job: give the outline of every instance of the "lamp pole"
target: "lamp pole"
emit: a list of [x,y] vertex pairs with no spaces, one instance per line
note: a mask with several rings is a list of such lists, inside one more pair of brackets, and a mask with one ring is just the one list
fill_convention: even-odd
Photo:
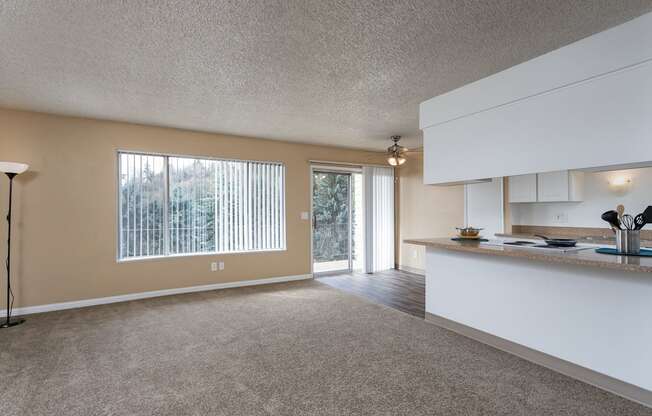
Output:
[[12,203],[13,180],[17,173],[10,172],[6,172],[6,174],[9,178],[9,205],[7,217],[8,227],[7,253],[6,264],[7,277],[6,316],[6,323],[0,324],[0,328],[7,328],[18,325],[24,322],[23,319],[11,321],[11,295],[12,297],[11,288],[11,236],[11,225]]

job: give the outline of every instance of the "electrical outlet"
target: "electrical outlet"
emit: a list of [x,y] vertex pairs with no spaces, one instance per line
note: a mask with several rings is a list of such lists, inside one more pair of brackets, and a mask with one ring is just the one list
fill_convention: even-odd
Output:
[[219,262],[219,270],[221,271],[225,269],[225,267],[224,262],[220,261],[222,262]]
[[562,212],[563,213],[557,213],[553,215],[553,222],[557,224],[563,224],[568,223],[568,216],[567,214]]
[[310,213],[308,212],[301,212],[300,216],[301,220],[309,220],[310,218]]
[[214,272],[218,270],[218,263],[216,262],[212,262],[211,265],[211,271]]

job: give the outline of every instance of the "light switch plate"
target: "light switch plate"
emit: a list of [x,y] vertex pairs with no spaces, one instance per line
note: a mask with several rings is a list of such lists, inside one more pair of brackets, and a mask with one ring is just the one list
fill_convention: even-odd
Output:
[[311,213],[303,211],[305,212],[301,212],[300,216],[301,220],[309,220],[310,218],[310,214]]
[[564,224],[568,223],[568,214],[564,212],[560,212],[553,215],[553,222],[557,224]]

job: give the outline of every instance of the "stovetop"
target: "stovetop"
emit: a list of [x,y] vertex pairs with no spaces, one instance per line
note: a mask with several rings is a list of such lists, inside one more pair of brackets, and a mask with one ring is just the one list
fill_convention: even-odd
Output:
[[559,252],[574,252],[594,248],[594,245],[579,244],[574,247],[565,247],[551,246],[540,242],[540,240],[536,241],[530,240],[490,240],[486,242],[480,244],[498,246],[506,246],[526,249],[539,250],[543,250]]

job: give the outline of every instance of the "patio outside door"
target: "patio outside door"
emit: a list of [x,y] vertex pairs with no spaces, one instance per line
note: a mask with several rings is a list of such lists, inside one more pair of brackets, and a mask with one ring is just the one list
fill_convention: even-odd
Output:
[[312,219],[313,233],[313,273],[322,273],[344,272],[353,270],[353,205],[352,201],[353,185],[352,174],[347,172],[337,172],[313,170],[313,215]]

